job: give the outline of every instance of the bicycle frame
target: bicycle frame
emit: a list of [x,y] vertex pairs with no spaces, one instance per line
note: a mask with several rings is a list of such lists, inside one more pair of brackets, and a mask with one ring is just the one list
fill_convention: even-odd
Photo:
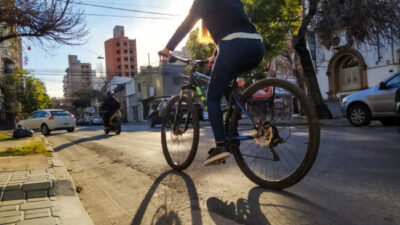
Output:
[[[203,91],[199,83],[200,83],[199,79],[205,79],[209,81],[210,77],[196,71],[197,67],[198,66],[194,65],[193,66],[189,80],[189,83],[181,88],[180,96],[180,100],[177,108],[175,113],[174,122],[175,127],[178,123],[177,116],[179,113],[183,94],[184,95],[186,91],[191,89],[192,93],[189,92],[189,99],[192,100],[195,94],[201,99],[202,109],[208,111],[207,102],[205,96],[203,95]],[[237,83],[236,78],[232,83],[232,90],[229,97],[227,107],[227,112],[225,120],[225,133],[228,134],[229,130],[229,122],[232,115],[232,109],[234,104],[240,107],[241,111],[242,111],[253,127],[255,127],[253,121],[245,109],[240,103],[238,98],[237,89]],[[238,136],[236,137],[231,137],[232,139],[237,140],[249,140],[255,138],[252,136]],[[188,127],[189,117],[190,115],[188,115],[185,122],[185,131]]]

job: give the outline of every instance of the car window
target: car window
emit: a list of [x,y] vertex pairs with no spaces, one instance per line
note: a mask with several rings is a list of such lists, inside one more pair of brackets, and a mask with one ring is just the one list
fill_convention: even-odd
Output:
[[40,111],[36,113],[35,118],[43,118],[47,116],[47,113],[44,111]]
[[400,87],[400,75],[398,75],[394,77],[388,81],[387,81],[386,85],[389,87],[393,88],[397,88]]
[[37,113],[38,112],[33,112],[29,114],[27,118],[27,119],[31,119],[35,118],[35,117]]
[[56,117],[59,116],[70,116],[70,114],[68,112],[64,111],[51,111],[51,114]]

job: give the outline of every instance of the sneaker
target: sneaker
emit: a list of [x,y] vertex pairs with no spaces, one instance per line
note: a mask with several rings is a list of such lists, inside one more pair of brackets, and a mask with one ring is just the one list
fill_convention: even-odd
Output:
[[210,151],[208,153],[209,155],[207,159],[204,163],[204,166],[209,166],[215,164],[220,164],[220,162],[224,162],[226,157],[227,159],[230,155],[230,153],[225,146],[223,147],[217,147],[210,149]]

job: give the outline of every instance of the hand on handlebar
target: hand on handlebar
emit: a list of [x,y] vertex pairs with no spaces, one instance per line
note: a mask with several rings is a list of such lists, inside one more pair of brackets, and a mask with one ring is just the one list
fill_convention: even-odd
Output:
[[165,48],[164,49],[158,52],[158,54],[160,58],[161,61],[165,61],[169,62],[171,58],[171,54],[169,50],[170,49]]
[[214,56],[212,56],[208,58],[208,64],[205,66],[209,69],[212,70],[213,68],[216,57]]

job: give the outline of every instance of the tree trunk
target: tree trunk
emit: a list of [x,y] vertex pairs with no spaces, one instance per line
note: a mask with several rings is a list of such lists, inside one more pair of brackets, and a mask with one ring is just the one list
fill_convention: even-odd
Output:
[[319,86],[316,76],[309,50],[306,48],[306,44],[305,35],[303,35],[298,37],[294,46],[294,47],[300,58],[301,64],[303,68],[303,74],[309,86],[309,92],[312,99],[315,105],[318,116],[321,119],[332,119],[332,115],[329,109],[323,100]]
[[293,70],[293,73],[297,80],[300,88],[308,95],[309,95],[308,92],[309,88],[308,84],[306,84],[303,73],[304,75],[303,69],[301,65],[300,58],[294,48],[293,49],[295,55],[294,60],[292,63],[294,63],[295,67]]

